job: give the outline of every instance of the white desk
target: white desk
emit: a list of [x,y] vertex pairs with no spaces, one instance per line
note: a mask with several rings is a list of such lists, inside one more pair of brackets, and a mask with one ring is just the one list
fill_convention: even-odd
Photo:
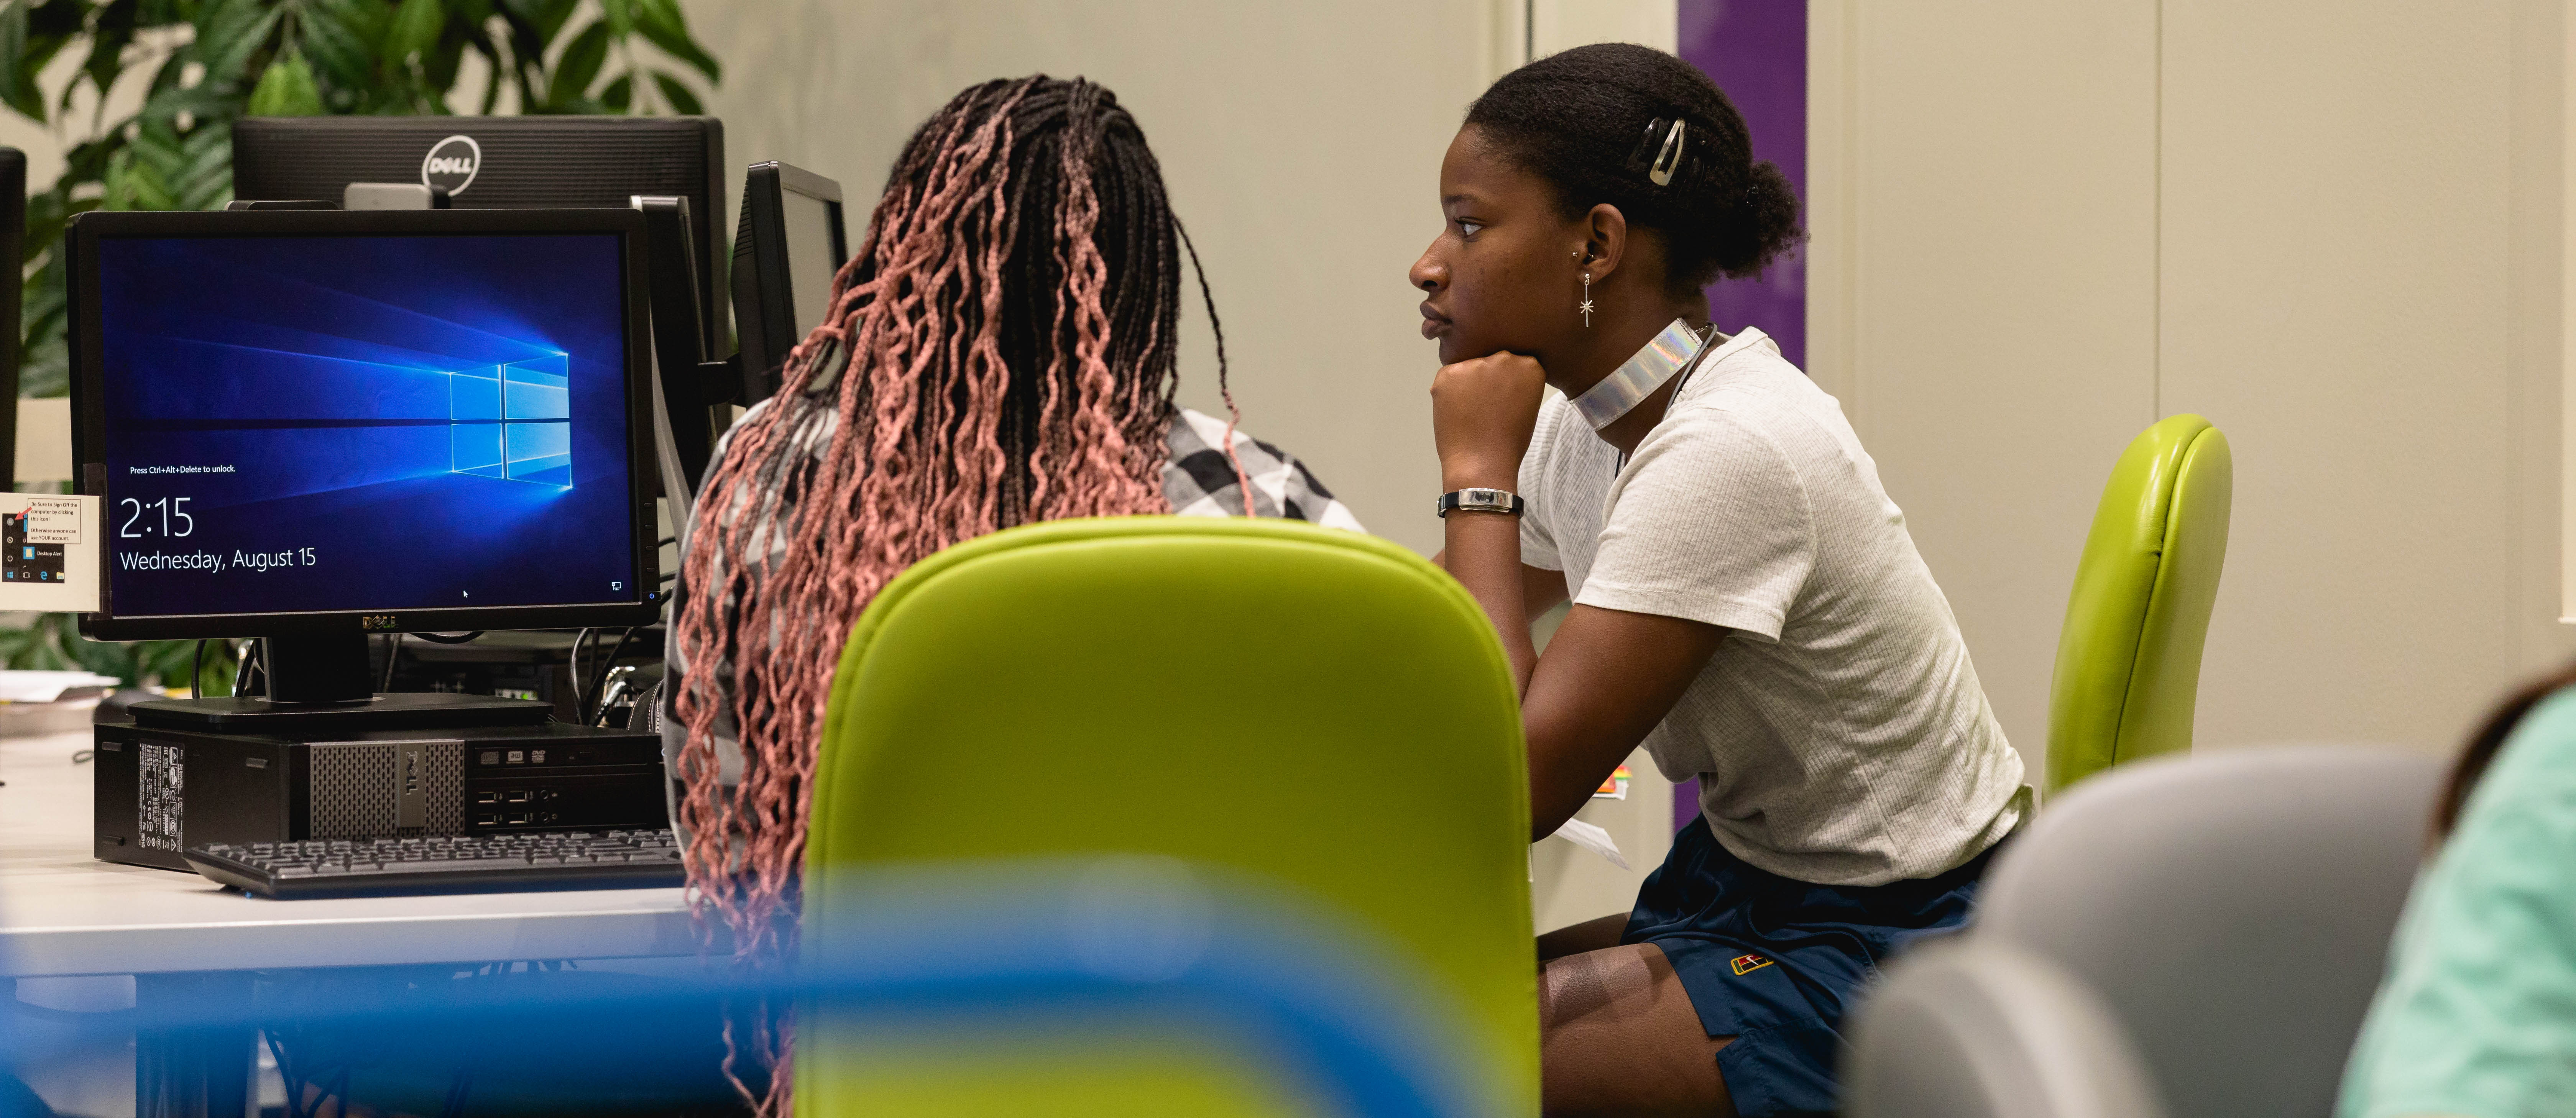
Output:
[[[159,989],[248,988],[248,978],[222,972],[481,961],[639,958],[695,955],[698,942],[679,889],[590,890],[273,901],[226,890],[195,874],[101,862],[92,858],[93,764],[71,762],[92,741],[88,731],[0,741],[0,978],[136,974],[138,998],[150,1000]],[[143,1115],[239,1115],[244,1112],[249,1034],[137,1038],[137,1113]]]
[[90,747],[90,734],[82,733],[0,740],[0,905],[0,977],[159,973],[475,961],[681,956],[697,953],[697,939],[679,889],[590,890],[274,901],[225,890],[194,874],[100,862],[92,857],[92,765],[71,763],[73,752]]

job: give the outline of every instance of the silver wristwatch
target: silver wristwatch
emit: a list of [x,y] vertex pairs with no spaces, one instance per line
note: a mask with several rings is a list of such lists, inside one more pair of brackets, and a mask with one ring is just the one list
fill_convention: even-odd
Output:
[[1517,517],[1523,514],[1526,504],[1521,497],[1509,491],[1486,488],[1466,488],[1441,495],[1437,507],[1438,515],[1443,518],[1455,510],[1498,513]]

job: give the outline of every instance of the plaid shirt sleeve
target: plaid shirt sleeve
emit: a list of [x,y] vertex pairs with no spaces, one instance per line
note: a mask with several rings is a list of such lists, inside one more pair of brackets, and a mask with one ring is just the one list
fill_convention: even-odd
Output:
[[[1233,465],[1223,451],[1226,422],[1184,407],[1175,418],[1167,436],[1169,455],[1164,474],[1167,498],[1176,514],[1188,516],[1242,516],[1245,498]],[[1366,532],[1355,516],[1300,462],[1279,448],[1255,439],[1238,429],[1233,434],[1233,446],[1252,488],[1252,508],[1258,517],[1296,519],[1357,532]]]
[[[839,418],[831,409],[818,409],[788,439],[805,453],[775,465],[754,493],[741,495],[726,516],[754,520],[748,537],[758,550],[750,555],[726,554],[713,537],[692,535],[691,547],[719,546],[710,563],[718,585],[726,585],[734,566],[750,582],[761,582],[785,560],[799,510],[789,483],[811,476],[811,467],[828,449]],[[1241,485],[1222,450],[1225,422],[1183,408],[1170,426],[1164,478],[1167,496],[1176,514],[1204,516],[1241,516],[1244,505]],[[1252,483],[1254,511],[1261,517],[1298,519],[1353,531],[1365,531],[1355,516],[1291,455],[1236,431],[1233,444]],[[707,671],[722,699],[714,730],[723,781],[730,785],[738,778],[742,763],[731,713],[733,666],[729,652],[708,664],[687,664],[675,642],[666,650],[669,678],[676,681],[684,672]],[[673,718],[662,724],[666,761],[677,755],[686,730]],[[729,613],[740,605],[730,597],[718,606]],[[730,446],[730,431],[716,448],[719,456]],[[682,585],[681,594],[704,592],[698,587]],[[656,696],[666,701],[676,682]]]

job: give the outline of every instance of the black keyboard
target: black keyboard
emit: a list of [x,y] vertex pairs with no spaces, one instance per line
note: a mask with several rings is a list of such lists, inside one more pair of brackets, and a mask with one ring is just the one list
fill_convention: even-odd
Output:
[[515,889],[679,886],[683,881],[681,853],[672,830],[651,830],[299,841],[195,846],[182,851],[189,866],[218,883],[274,898],[381,892],[459,892]]

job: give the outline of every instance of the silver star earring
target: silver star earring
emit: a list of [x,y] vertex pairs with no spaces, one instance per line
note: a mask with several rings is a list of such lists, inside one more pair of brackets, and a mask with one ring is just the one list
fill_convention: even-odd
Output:
[[1583,290],[1583,296],[1577,310],[1584,318],[1584,324],[1588,329],[1591,325],[1590,319],[1594,311],[1594,304],[1589,294],[1589,287],[1591,278],[1588,271],[1582,274]]

